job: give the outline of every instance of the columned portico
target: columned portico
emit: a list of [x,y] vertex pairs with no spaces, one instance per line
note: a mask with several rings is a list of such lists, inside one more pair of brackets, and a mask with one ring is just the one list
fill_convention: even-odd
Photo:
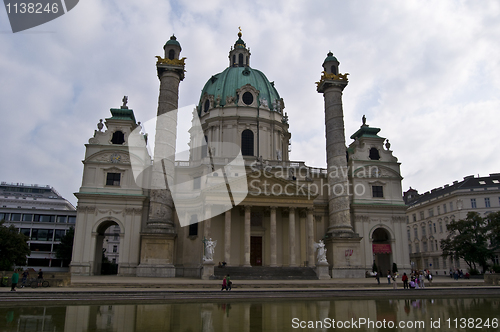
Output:
[[249,267],[251,266],[250,261],[250,248],[251,226],[251,206],[247,205],[245,206],[244,225],[244,262],[243,266],[245,267]]
[[224,260],[226,264],[230,266],[230,261],[231,241],[231,210],[229,210],[225,212],[224,236]]
[[276,211],[277,207],[271,205],[270,210],[270,250],[271,248],[270,257],[270,266],[272,267],[276,267],[277,265],[277,248],[276,227]]
[[289,211],[289,267],[293,267],[297,266],[296,261],[296,249],[295,228],[295,208],[290,206]]

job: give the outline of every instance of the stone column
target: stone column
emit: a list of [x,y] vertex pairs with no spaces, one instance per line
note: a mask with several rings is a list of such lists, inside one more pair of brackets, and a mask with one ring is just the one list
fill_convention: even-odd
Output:
[[307,208],[307,249],[308,247],[307,254],[308,266],[313,267],[315,266],[315,262],[314,241],[314,231],[313,216],[314,208]]
[[251,206],[246,205],[248,206],[245,206],[244,233],[244,267],[249,267],[251,266],[250,261],[250,248],[251,226]]
[[277,265],[277,248],[276,215],[276,208],[277,207],[274,206],[270,207],[270,252],[271,250],[270,257],[270,266],[272,267],[276,267]]
[[289,211],[289,267],[293,267],[297,266],[296,261],[296,254],[295,223],[295,208],[290,206]]
[[341,79],[338,77],[323,76],[318,86],[318,91],[324,95],[326,138],[327,162],[329,197],[329,224],[328,233],[333,234],[333,236],[348,237],[353,233],[350,217],[350,205],[348,175],[344,126],[342,100],[342,91],[348,84],[347,79]]
[[209,217],[211,214],[211,209],[209,204],[208,203],[205,207],[205,212],[204,231],[204,236],[207,240],[208,239],[211,237],[211,218]]
[[229,210],[225,212],[225,235],[224,240],[225,238],[224,245],[224,261],[228,264],[226,265],[230,265],[230,261],[231,241],[231,211],[233,210]]

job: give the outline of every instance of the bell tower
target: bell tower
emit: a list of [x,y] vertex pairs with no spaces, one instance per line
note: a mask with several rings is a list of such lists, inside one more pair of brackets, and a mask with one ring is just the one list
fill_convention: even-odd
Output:
[[362,277],[364,273],[360,268],[361,249],[360,244],[361,238],[355,233],[351,222],[350,199],[349,193],[351,189],[349,185],[345,136],[342,101],[342,92],[348,83],[347,74],[340,74],[338,69],[340,62],[329,52],[323,64],[323,73],[320,80],[317,84],[317,91],[324,95],[325,111],[326,145],[327,160],[329,215],[329,225],[325,240],[328,250],[328,261],[333,264],[332,269],[332,277],[344,278],[349,277]]
[[137,270],[137,276],[175,277],[174,252],[176,233],[174,222],[175,217],[173,200],[169,185],[172,181],[174,175],[178,99],[180,82],[184,79],[184,58],[180,59],[181,46],[173,35],[164,47],[164,58],[157,56],[157,71],[160,82],[157,116],[154,156],[151,177],[149,214],[141,236],[141,260]]
[[251,54],[249,49],[247,49],[245,42],[240,38],[242,37],[241,28],[239,28],[238,36],[238,40],[235,42],[234,47],[231,48],[229,55],[229,67],[250,67],[250,56]]

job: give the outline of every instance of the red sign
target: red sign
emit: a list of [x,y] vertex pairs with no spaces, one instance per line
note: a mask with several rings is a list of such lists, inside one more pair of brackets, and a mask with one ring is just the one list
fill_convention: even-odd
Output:
[[390,244],[372,244],[373,253],[376,254],[383,254],[392,253],[391,246]]

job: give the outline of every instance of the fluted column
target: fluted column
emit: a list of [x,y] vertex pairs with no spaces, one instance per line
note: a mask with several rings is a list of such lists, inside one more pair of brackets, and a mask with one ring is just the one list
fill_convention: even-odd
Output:
[[230,261],[231,241],[231,210],[229,210],[225,212],[225,226],[224,247],[224,261],[229,265],[230,265]]
[[295,227],[295,208],[290,206],[289,211],[289,266],[293,267],[297,266],[296,261],[296,248]]
[[315,266],[315,262],[314,241],[314,231],[313,216],[314,208],[307,208],[307,251],[307,255],[308,265],[311,267]]
[[246,205],[248,206],[245,206],[244,229],[244,267],[249,267],[251,266],[250,261],[250,248],[251,226],[251,206]]
[[211,237],[211,217],[210,219],[211,214],[211,210],[210,205],[206,204],[208,205],[205,208],[205,212],[204,231],[204,236],[207,240],[208,239]]
[[277,248],[276,215],[276,207],[272,206],[271,208],[270,206],[270,251],[271,249],[270,258],[270,266],[272,267],[276,267],[277,265]]
[[328,233],[342,237],[349,237],[353,235],[353,229],[350,218],[350,205],[348,175],[344,126],[342,100],[342,92],[347,84],[347,79],[343,79],[326,77],[323,77],[318,86],[318,91],[324,95],[325,113],[326,141],[327,163],[329,199],[329,224]]

